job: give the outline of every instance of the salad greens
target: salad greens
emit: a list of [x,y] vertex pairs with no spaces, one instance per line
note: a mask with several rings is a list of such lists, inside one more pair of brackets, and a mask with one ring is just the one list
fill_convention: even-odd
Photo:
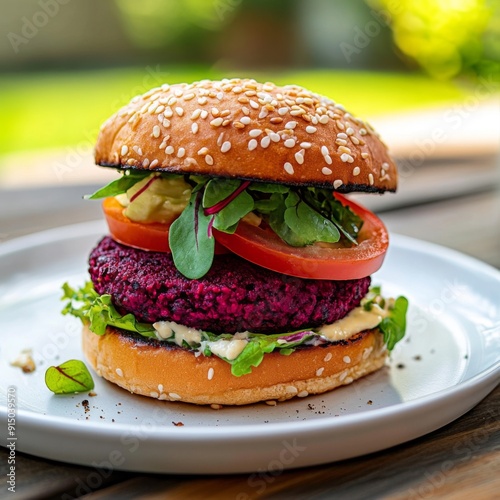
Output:
[[89,391],[94,388],[94,382],[92,377],[85,364],[79,360],[69,360],[58,366],[52,366],[47,369],[45,375],[45,382],[49,390],[57,394],[69,394]]
[[[193,187],[190,201],[178,219],[173,222],[169,234],[169,242],[175,265],[180,272],[190,279],[196,279],[205,275],[212,265],[214,253],[214,242],[212,228],[231,234],[235,232],[241,219],[251,212],[260,216],[275,233],[289,245],[301,247],[319,242],[335,243],[343,239],[354,245],[363,223],[362,219],[332,196],[332,192],[326,189],[310,187],[295,187],[272,183],[243,181],[235,179],[213,178],[204,176],[188,175],[184,179]],[[126,170],[121,178],[100,189],[87,198],[94,199],[122,194],[136,183],[149,176],[159,174],[146,171],[136,171]],[[160,176],[170,176],[174,174],[162,174]]]
[[[91,282],[87,282],[81,289],[74,289],[66,283],[63,287],[63,295],[62,300],[68,300],[62,313],[73,315],[89,326],[89,329],[98,335],[104,335],[107,326],[117,327],[140,335],[145,337],[157,339],[163,342],[175,342],[175,335],[165,339],[159,337],[152,324],[139,322],[131,313],[124,315],[120,314],[113,305],[109,294],[100,295],[95,291]],[[243,350],[235,359],[229,360],[221,356],[222,359],[231,364],[231,371],[234,376],[240,376],[250,373],[252,369],[261,363],[266,353],[279,352],[284,355],[290,355],[297,346],[309,344],[316,345],[329,342],[312,328],[299,331],[279,334],[272,334],[248,333],[246,337],[247,343]],[[389,314],[379,325],[389,352],[393,349],[396,343],[402,339],[405,333],[406,323],[406,314],[408,302],[405,297],[398,297],[392,306],[388,306]],[[230,334],[215,334],[210,332],[200,331],[201,339],[200,343],[189,344],[184,341],[182,347],[195,351],[200,351],[206,356],[214,355],[210,349],[210,343],[222,340],[231,340],[235,337]],[[368,299],[363,303],[363,307],[368,310],[376,303],[381,304],[380,287],[372,287]]]

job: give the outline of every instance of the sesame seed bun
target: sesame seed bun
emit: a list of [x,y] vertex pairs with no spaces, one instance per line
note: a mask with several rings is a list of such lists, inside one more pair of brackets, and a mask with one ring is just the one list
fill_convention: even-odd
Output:
[[86,358],[97,373],[109,381],[133,393],[164,400],[179,401],[203,405],[242,405],[265,401],[282,401],[296,397],[303,397],[313,394],[319,394],[350,383],[359,378],[380,369],[385,363],[387,352],[383,343],[383,338],[378,329],[367,330],[356,335],[347,341],[323,347],[310,347],[299,349],[287,356],[274,352],[266,355],[260,365],[252,369],[252,373],[239,377],[232,376],[230,364],[215,356],[207,357],[201,355],[197,357],[191,352],[165,343],[140,339],[119,329],[108,327],[104,335],[98,336],[84,326],[83,337],[83,348]]
[[362,191],[373,192],[395,191],[397,184],[396,166],[388,155],[387,148],[370,125],[346,112],[342,106],[327,98],[295,85],[280,87],[270,83],[261,83],[248,79],[232,79],[219,81],[203,81],[191,84],[163,85],[135,98],[103,124],[98,138],[95,152],[96,164],[117,168],[133,168],[175,173],[187,173],[281,183],[293,185],[314,185],[342,192]]

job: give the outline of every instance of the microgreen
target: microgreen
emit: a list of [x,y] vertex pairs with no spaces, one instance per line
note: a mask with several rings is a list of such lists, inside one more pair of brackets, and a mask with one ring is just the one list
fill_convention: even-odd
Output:
[[52,366],[47,369],[45,375],[45,382],[48,389],[57,394],[68,394],[88,391],[94,389],[94,381],[86,366],[82,361],[73,359],[65,362],[58,366]]
[[107,184],[107,185],[90,195],[85,196],[86,199],[98,199],[112,196],[116,196],[124,193],[130,188],[142,180],[151,175],[151,172],[147,171],[131,170],[124,170],[121,177]]

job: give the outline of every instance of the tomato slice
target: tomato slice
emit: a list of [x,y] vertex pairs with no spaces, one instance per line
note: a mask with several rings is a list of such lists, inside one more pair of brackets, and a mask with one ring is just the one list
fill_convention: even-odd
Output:
[[164,252],[170,252],[168,240],[169,224],[155,222],[146,224],[133,221],[123,215],[123,206],[113,197],[109,197],[104,200],[102,204],[104,213],[109,229],[111,235],[115,241],[132,247],[146,250]]
[[358,237],[358,245],[345,248],[331,248],[314,245],[303,247],[293,247],[287,244],[269,228],[262,228],[240,221],[238,228],[234,234],[229,234],[214,230],[215,238],[231,251],[245,259],[262,267],[284,274],[303,278],[340,280],[357,279],[368,276],[379,269],[383,262],[389,243],[388,233],[382,221],[374,214],[365,208],[335,192],[334,196],[345,205],[349,206],[354,212],[365,221]]

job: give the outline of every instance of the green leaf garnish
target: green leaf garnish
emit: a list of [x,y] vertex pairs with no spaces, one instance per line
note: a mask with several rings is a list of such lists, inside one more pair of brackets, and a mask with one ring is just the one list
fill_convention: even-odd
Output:
[[303,238],[307,243],[305,244],[311,244],[317,241],[328,242],[338,242],[340,238],[340,234],[336,226],[319,212],[300,199],[299,195],[294,192],[290,192],[285,201],[286,209],[284,213],[284,218],[285,222],[292,231]]
[[68,394],[88,391],[94,389],[94,382],[92,377],[85,364],[79,360],[69,360],[58,366],[52,366],[47,369],[45,375],[45,382],[49,390],[57,394]]
[[209,232],[211,221],[211,216],[205,215],[202,203],[202,191],[194,189],[188,204],[181,214],[172,224],[169,231],[169,243],[176,268],[185,276],[190,279],[198,279],[205,275],[209,270],[213,262],[214,254],[215,241]]
[[408,301],[406,297],[400,296],[395,301],[394,305],[390,310],[390,315],[382,320],[379,326],[379,328],[382,332],[384,336],[384,341],[389,351],[392,351],[397,342],[398,342],[404,337],[406,329],[406,315],[408,308]]
[[85,196],[86,199],[97,199],[115,196],[125,193],[130,188],[138,182],[151,175],[151,172],[147,171],[129,170],[125,170],[120,178],[108,183],[107,185],[90,195]]

